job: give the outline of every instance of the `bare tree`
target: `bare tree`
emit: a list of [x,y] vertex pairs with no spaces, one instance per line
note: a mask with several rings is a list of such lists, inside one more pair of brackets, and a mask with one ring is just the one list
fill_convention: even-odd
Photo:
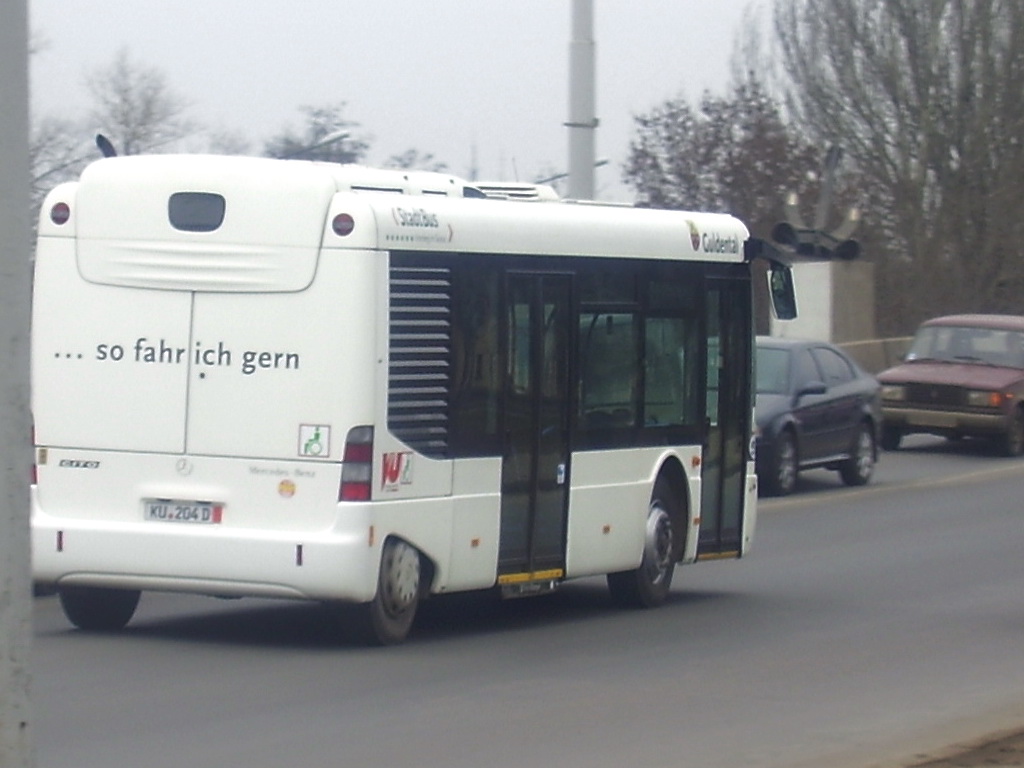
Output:
[[421,153],[415,149],[409,149],[403,153],[391,156],[384,164],[384,168],[389,168],[413,170],[423,170],[439,172],[447,172],[448,168],[446,163],[436,160],[432,153]]
[[36,121],[32,128],[30,140],[30,160],[32,172],[32,196],[33,210],[37,209],[43,198],[56,184],[76,178],[86,164],[100,155],[88,132],[76,122],[60,118],[48,117]]
[[681,97],[668,100],[648,114],[635,116],[636,132],[623,173],[624,181],[636,188],[639,205],[664,208],[709,210],[731,213],[743,219],[758,235],[767,236],[775,222],[780,221],[782,204],[789,192],[796,192],[809,199],[816,198],[818,189],[814,172],[820,167],[821,153],[784,120],[780,108],[755,75],[748,72],[746,79],[734,86],[731,94],[721,98],[706,92],[696,109]]
[[[726,212],[741,218],[755,236],[768,239],[774,225],[783,219],[783,205],[790,193],[797,193],[804,201],[816,201],[820,195],[822,151],[810,143],[799,130],[785,120],[780,107],[755,73],[748,70],[726,97],[705,93],[696,109],[681,97],[667,101],[646,115],[635,116],[636,137],[632,142],[623,174],[624,181],[636,189],[639,206]],[[768,306],[762,289],[755,290],[755,321],[759,332],[769,332]],[[849,193],[840,188],[835,197],[848,201]],[[754,285],[764,285],[760,277]]]
[[239,155],[246,155],[251,154],[250,144],[247,138],[239,131],[227,129],[207,130],[206,135],[207,151],[216,154]]
[[289,129],[265,142],[264,155],[270,157],[303,159],[342,163],[356,163],[363,159],[369,147],[368,139],[352,135],[351,130],[360,127],[358,123],[346,119],[343,115],[345,103],[317,107],[305,106],[299,109],[307,118],[300,134]]
[[197,125],[186,117],[187,102],[171,89],[164,74],[159,69],[148,67],[131,59],[126,49],[122,49],[109,66],[96,71],[89,76],[87,83],[95,102],[91,117],[98,130],[108,137],[120,154],[135,154],[163,150],[198,131]]
[[787,105],[818,141],[840,144],[861,173],[866,204],[866,223],[874,244],[879,293],[879,328],[884,332],[904,333],[927,315],[956,310],[1024,312],[1024,265],[1018,253],[1024,226],[1019,210],[1024,188],[1024,0],[776,0],[775,27],[783,64],[791,82]]

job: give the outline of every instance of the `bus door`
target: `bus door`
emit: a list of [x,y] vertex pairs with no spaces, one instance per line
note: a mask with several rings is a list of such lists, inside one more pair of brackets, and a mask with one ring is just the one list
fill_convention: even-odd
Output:
[[570,308],[570,279],[568,275],[524,273],[509,274],[506,285],[505,420],[502,472],[502,490],[499,556],[499,584],[508,585],[558,579],[564,574],[569,461],[568,425]]
[[749,449],[748,426],[752,411],[750,358],[752,338],[748,282],[713,279],[708,280],[706,311],[707,339],[706,435],[702,468],[702,500],[698,555],[732,554],[740,552],[747,463]]

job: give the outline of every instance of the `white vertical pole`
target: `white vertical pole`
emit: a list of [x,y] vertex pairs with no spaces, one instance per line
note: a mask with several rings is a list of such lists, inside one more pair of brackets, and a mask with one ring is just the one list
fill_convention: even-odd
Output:
[[568,197],[575,199],[593,199],[595,192],[594,176],[595,158],[595,134],[597,126],[595,88],[595,43],[593,37],[593,0],[573,0],[572,11],[572,34],[570,45],[569,119],[566,124],[569,129]]
[[28,141],[28,0],[5,0],[0,15],[0,208],[0,767],[24,768],[34,764],[29,712],[29,648],[31,637],[31,591],[29,521],[29,474],[31,466],[28,345],[30,296],[30,171]]

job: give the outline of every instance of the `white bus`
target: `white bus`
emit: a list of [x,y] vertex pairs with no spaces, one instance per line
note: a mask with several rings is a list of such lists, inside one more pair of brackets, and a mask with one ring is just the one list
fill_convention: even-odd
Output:
[[400,643],[408,634],[419,602],[430,595],[495,588],[507,597],[547,592],[566,579],[604,574],[617,601],[646,607],[665,601],[676,564],[746,554],[754,532],[757,489],[751,442],[751,267],[746,227],[731,216],[557,201],[545,187],[474,187],[454,177],[298,161],[206,156],[136,156],[101,159],[47,197],[40,219],[33,299],[32,398],[36,446],[32,525],[34,579],[56,588],[68,620],[81,629],[113,630],[128,624],[144,590],[307,599],[342,606],[354,633],[374,643]]

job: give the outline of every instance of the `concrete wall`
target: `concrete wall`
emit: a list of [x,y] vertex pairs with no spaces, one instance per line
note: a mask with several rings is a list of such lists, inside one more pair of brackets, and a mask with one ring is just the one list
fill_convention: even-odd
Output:
[[911,344],[913,337],[899,337],[886,339],[873,339],[837,344],[850,354],[866,371],[875,374],[900,362]]
[[796,262],[793,267],[798,313],[796,320],[786,321],[772,320],[770,326],[771,336],[817,339],[836,343],[875,338],[874,270],[871,263],[859,261]]
[[787,338],[801,338],[832,341],[832,281],[831,264],[827,262],[807,262],[793,264],[793,275],[798,317],[793,320],[780,321],[772,317],[770,335]]
[[832,342],[839,343],[863,339],[872,339],[876,336],[875,313],[874,265],[863,260],[830,262],[832,281]]

